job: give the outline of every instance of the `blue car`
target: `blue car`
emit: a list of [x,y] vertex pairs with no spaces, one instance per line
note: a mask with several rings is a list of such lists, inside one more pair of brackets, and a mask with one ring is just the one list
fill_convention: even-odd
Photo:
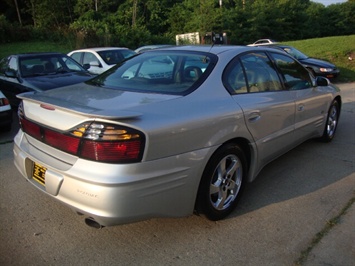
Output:
[[11,130],[12,120],[12,110],[8,100],[3,94],[0,90],[0,132],[3,131],[9,131]]
[[0,89],[10,102],[11,106],[16,107],[19,105],[20,101],[16,96],[18,94],[31,91],[44,91],[55,88],[79,83],[85,81],[94,77],[78,63],[67,55],[59,53],[30,53],[26,54],[21,54],[11,55],[2,59],[0,62]]
[[340,70],[333,64],[329,62],[320,59],[312,58],[306,55],[292,46],[284,45],[273,44],[266,47],[270,47],[280,49],[286,52],[295,58],[307,69],[315,76],[321,76],[332,79],[337,77],[340,73]]

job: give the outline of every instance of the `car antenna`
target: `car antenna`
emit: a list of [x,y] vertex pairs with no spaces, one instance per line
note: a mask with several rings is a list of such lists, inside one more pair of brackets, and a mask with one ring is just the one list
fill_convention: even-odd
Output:
[[[210,52],[214,46],[215,44],[215,40],[214,33],[212,33],[212,39],[211,37],[212,41],[212,42],[208,52]],[[203,63],[207,63],[207,55],[206,55],[203,60]]]

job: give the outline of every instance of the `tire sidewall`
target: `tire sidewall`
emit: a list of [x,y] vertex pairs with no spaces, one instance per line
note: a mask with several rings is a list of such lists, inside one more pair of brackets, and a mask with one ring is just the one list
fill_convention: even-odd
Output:
[[[326,122],[322,138],[320,139],[324,142],[328,142],[332,141],[335,135],[337,128],[339,120],[340,110],[339,105],[337,101],[333,101],[329,108],[326,120]],[[328,128],[328,123],[331,112],[331,111],[333,107],[335,107],[337,111],[337,120],[336,118],[337,123],[333,133],[331,136],[328,133],[327,126]]]
[[[243,152],[240,147],[234,144],[225,144],[218,149],[211,157],[206,166],[201,179],[197,197],[196,202],[196,211],[205,215],[208,219],[213,220],[219,220],[224,218],[230,214],[235,208],[241,196],[246,178],[247,172],[247,166],[245,156]],[[221,161],[224,158],[229,155],[233,155],[237,157],[240,162],[242,166],[242,175],[241,186],[236,197],[229,207],[223,210],[216,210],[212,204],[210,200],[210,185],[212,181],[213,175],[218,165]]]

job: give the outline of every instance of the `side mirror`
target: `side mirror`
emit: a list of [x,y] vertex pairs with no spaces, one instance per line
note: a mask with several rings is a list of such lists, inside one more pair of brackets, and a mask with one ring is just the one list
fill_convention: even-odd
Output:
[[327,78],[318,76],[316,78],[316,86],[327,86],[331,83],[330,82]]
[[83,67],[86,71],[87,70],[90,68],[90,64],[86,63],[88,64],[84,64]]
[[6,71],[5,72],[5,76],[11,78],[17,78],[17,74],[15,70],[11,69],[10,69]]

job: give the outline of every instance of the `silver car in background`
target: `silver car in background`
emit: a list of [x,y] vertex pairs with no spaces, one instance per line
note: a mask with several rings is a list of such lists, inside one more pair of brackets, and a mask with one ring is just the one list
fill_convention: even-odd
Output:
[[330,142],[335,134],[342,104],[339,90],[324,77],[313,78],[300,63],[282,51],[267,48],[240,46],[179,46],[148,51],[132,58],[87,82],[39,93],[27,93],[19,96],[22,100],[19,110],[20,130],[15,138],[14,151],[14,162],[21,175],[41,191],[66,204],[78,213],[83,214],[87,224],[96,227],[116,225],[157,217],[178,217],[191,215],[195,211],[212,220],[222,219],[231,213],[236,206],[246,182],[252,182],[266,164],[308,139],[319,138],[325,142]]

